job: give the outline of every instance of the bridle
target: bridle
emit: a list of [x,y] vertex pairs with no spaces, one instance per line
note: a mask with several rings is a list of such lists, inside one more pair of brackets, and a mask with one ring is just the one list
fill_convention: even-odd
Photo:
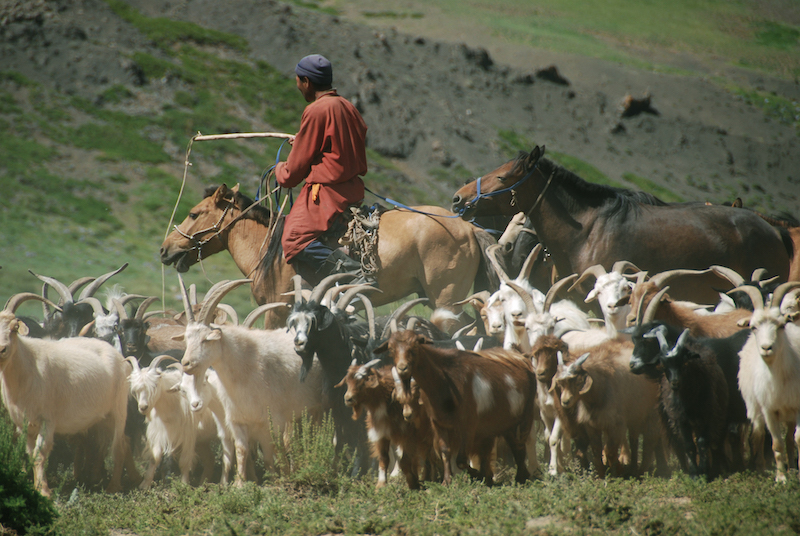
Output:
[[[481,185],[482,177],[478,177],[476,181],[476,196],[472,199],[465,203],[463,207],[458,211],[461,217],[467,210],[475,205],[478,201],[511,192],[511,197],[510,206],[516,206],[516,190],[532,176],[534,172],[538,170],[541,175],[544,176],[539,169],[539,164],[541,160],[538,160],[531,170],[519,180],[511,186],[490,192],[481,192]],[[526,215],[530,214],[542,200],[554,177],[554,172],[552,172],[545,185],[533,205],[528,211]]]

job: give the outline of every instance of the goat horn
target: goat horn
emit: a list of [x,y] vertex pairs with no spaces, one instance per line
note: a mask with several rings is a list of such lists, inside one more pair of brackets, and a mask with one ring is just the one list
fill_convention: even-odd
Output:
[[408,321],[405,329],[408,331],[413,331],[416,327],[419,322],[418,318],[414,317],[411,317]]
[[95,320],[92,320],[86,324],[82,327],[78,334],[78,337],[86,337],[87,335],[94,326],[95,324]]
[[754,270],[751,276],[751,282],[761,282],[764,277],[768,274],[768,271],[764,268],[759,268],[755,270]]
[[184,282],[180,273],[178,273],[178,277],[180,285],[182,299],[185,311],[187,322],[187,324],[195,321],[194,315],[190,299]]
[[763,279],[758,281],[759,286],[763,289],[764,288],[768,285],[775,282],[779,280],[780,276],[774,276],[768,279]]
[[369,369],[382,362],[380,359],[373,359],[359,368],[355,375],[355,379],[360,379],[364,377]]
[[378,288],[371,285],[359,285],[349,289],[341,295],[335,306],[338,309],[343,310],[354,298],[358,294],[362,294],[366,292],[384,292]]
[[481,302],[481,306],[483,306],[492,294],[488,291],[484,290],[473,294],[462,300],[454,303],[454,305],[462,305],[470,303],[474,300]]
[[309,301],[314,301],[319,304],[327,289],[337,282],[346,278],[353,278],[353,274],[347,273],[337,273],[325,277],[319,284],[315,286],[309,299]]
[[[395,320],[395,328],[397,319],[401,318],[410,310],[417,305],[428,302],[428,298],[416,298],[418,299],[411,300],[403,304],[394,311],[387,322],[381,335],[381,339],[385,339],[388,335],[392,320]],[[397,331],[395,330],[391,332]]]
[[247,283],[251,283],[253,279],[245,278],[237,280],[228,281],[223,284],[213,292],[209,291],[206,296],[201,306],[200,312],[198,314],[198,321],[206,325],[210,325],[211,315],[223,297],[229,292],[235,288]]
[[576,360],[569,365],[565,375],[569,375],[568,376],[576,373],[580,369],[582,369],[583,365],[588,358],[591,353],[587,352],[582,355]]
[[502,281],[507,282],[511,280],[511,278],[507,274],[500,264],[498,259],[496,258],[495,253],[501,246],[498,244],[492,244],[486,248],[486,255],[490,261],[498,276]]
[[527,313],[532,313],[536,312],[535,304],[531,295],[526,289],[516,283],[512,281],[507,281],[506,285],[517,293],[523,301],[527,309]]
[[239,325],[239,321],[238,314],[232,306],[222,303],[217,304],[217,309],[224,311],[231,320],[234,325]]
[[[642,317],[641,323],[645,324],[653,321],[662,298],[671,287],[667,286],[654,295],[653,299],[648,303],[647,308],[644,313]],[[644,300],[644,295],[640,303],[640,309]]]
[[192,306],[197,305],[198,301],[197,300],[197,288],[196,284],[192,283],[189,287],[188,292],[188,296],[190,305]]
[[563,367],[564,365],[564,361],[562,351],[558,350],[557,353],[557,361],[558,365]]
[[375,340],[376,334],[376,329],[374,308],[370,299],[364,294],[359,293],[358,296],[363,302],[366,314],[369,332],[370,339]]
[[114,299],[112,302],[115,309],[117,313],[119,320],[126,320],[129,318],[126,310],[123,303],[119,299]]
[[621,260],[614,263],[612,267],[612,272],[615,272],[621,275],[626,271],[630,269],[637,273],[641,271],[636,265],[629,261],[625,260]]
[[29,292],[23,292],[11,296],[5,304],[4,310],[14,313],[19,306],[24,302],[30,300],[37,300],[50,306],[59,311],[61,311],[61,307],[60,307],[49,300],[37,294]]
[[140,368],[138,360],[133,356],[127,356],[123,359],[126,361],[130,363],[134,371],[140,371]]
[[685,328],[681,334],[676,342],[675,346],[667,353],[665,357],[675,357],[681,349],[685,347],[687,338],[688,338],[690,332],[689,328]]
[[573,274],[560,280],[553,285],[548,291],[545,298],[543,310],[544,312],[548,313],[550,308],[558,293],[564,288],[571,284],[574,280],[578,278],[578,274]]
[[136,311],[134,318],[138,320],[144,320],[144,316],[148,307],[160,298],[153,296],[151,297],[147,297],[139,306]]
[[692,275],[703,275],[711,272],[711,268],[703,270],[680,269],[670,270],[652,276],[649,281],[661,289],[664,285],[669,281],[677,277]]
[[518,281],[521,278],[525,280],[529,280],[531,271],[535,262],[539,257],[544,248],[541,243],[537,243],[526,258],[521,269],[517,279]]
[[656,338],[659,344],[660,349],[662,353],[666,354],[670,348],[666,338],[667,329],[665,325],[659,324],[646,333],[642,335],[642,338]]
[[780,307],[782,301],[785,295],[789,292],[796,288],[800,288],[800,281],[789,281],[782,284],[776,288],[773,294],[771,301],[771,307]]
[[477,320],[473,320],[472,322],[465,326],[459,329],[452,335],[451,339],[456,339],[460,337],[466,332],[475,327]]
[[[58,293],[61,297],[61,304],[72,303],[74,300],[73,296],[68,287],[59,281],[53,278],[37,274],[30,270],[28,271],[30,273],[48,285],[52,286]],[[45,292],[43,288],[43,294]]]
[[105,315],[106,313],[99,299],[94,297],[88,297],[82,298],[75,303],[77,304],[86,303],[90,305],[94,312],[95,316]]
[[73,297],[77,291],[87,284],[95,280],[95,278],[90,276],[84,276],[74,281],[68,285],[68,289],[70,293]]
[[398,332],[398,330],[397,319],[393,318],[392,318],[389,323],[390,332],[394,334]]
[[745,280],[739,273],[732,269],[724,266],[717,265],[713,265],[709,268],[713,271],[712,272],[728,280],[734,287],[738,287],[745,284]]
[[295,304],[303,303],[302,284],[302,276],[299,274],[297,274],[291,278],[294,284],[294,296]]
[[156,356],[150,364],[148,368],[155,371],[159,372],[158,367],[163,359],[171,359],[176,361],[174,357],[166,354],[163,354]]
[[[748,295],[750,298],[754,308],[754,310],[759,310],[764,309],[765,305],[763,297],[759,289],[751,285],[746,284],[737,287],[727,292],[728,296],[735,291],[741,291]],[[774,293],[773,295],[773,302],[774,300]]]
[[290,304],[283,302],[275,302],[273,303],[265,304],[258,307],[249,313],[241,325],[244,327],[251,328],[257,318],[264,314],[268,311],[275,308],[280,307],[289,307]]
[[571,286],[570,285],[569,292],[573,291],[580,284],[591,276],[594,276],[597,280],[600,276],[608,274],[605,269],[601,264],[596,264],[585,269],[583,272]]
[[124,263],[121,267],[113,271],[107,273],[97,278],[82,291],[79,297],[80,301],[88,297],[92,297],[94,294],[100,287],[103,284],[109,279],[122,271],[128,266],[128,263]]

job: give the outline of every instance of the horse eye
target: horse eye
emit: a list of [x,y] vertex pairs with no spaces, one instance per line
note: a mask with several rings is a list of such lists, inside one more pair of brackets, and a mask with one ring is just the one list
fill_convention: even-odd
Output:
[[196,220],[198,216],[198,214],[196,213],[189,213],[189,217],[193,220]]
[[505,176],[498,176],[497,178],[501,183],[506,181],[507,177]]

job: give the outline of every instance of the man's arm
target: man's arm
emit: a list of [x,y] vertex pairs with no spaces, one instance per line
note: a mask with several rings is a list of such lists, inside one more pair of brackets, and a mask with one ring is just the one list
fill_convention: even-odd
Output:
[[279,186],[290,188],[296,186],[307,177],[311,170],[311,166],[319,160],[325,132],[325,123],[323,115],[311,112],[307,109],[303,116],[300,129],[292,142],[292,149],[286,162],[282,162],[277,165],[275,171]]

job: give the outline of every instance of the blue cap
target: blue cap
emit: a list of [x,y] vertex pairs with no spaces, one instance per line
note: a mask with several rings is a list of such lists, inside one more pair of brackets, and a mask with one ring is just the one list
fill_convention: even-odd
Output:
[[332,84],[332,69],[330,61],[322,55],[317,54],[313,54],[302,58],[295,68],[296,75],[300,77],[307,77],[313,83],[318,86],[328,86]]

